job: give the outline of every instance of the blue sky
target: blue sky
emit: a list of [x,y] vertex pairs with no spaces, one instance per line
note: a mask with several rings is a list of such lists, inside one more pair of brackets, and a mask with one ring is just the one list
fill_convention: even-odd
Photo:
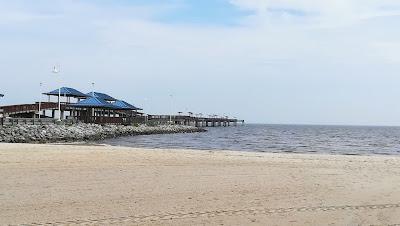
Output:
[[[202,25],[223,26],[232,26],[237,24],[240,17],[249,14],[249,12],[239,9],[235,7],[226,0],[207,0],[203,1],[190,0],[186,1],[169,1],[173,4],[177,4],[176,9],[159,16],[155,19],[163,23],[187,24],[193,24],[198,26]],[[155,1],[158,2],[163,2],[164,5],[166,1]]]
[[[77,88],[83,91],[90,91],[92,81],[98,91],[103,91],[141,106],[151,113],[166,113],[182,111],[201,112],[205,114],[228,114],[251,122],[274,123],[390,125],[400,125],[400,88],[400,31],[397,27],[400,22],[400,2],[393,0],[344,0],[326,1],[300,0],[149,0],[89,1],[67,0],[10,1],[0,0],[0,74],[1,78],[0,91],[7,95],[0,100],[0,104],[27,103],[38,100],[40,91],[39,82],[44,83],[43,91],[53,89],[60,84]],[[60,79],[51,74],[51,67],[55,64],[61,64]]]

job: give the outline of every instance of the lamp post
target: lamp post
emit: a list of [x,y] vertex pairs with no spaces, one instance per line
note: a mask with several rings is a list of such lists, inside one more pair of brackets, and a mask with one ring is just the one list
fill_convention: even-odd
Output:
[[[0,114],[0,118],[3,118],[3,111],[1,108],[0,111],[1,109]],[[0,98],[3,98],[4,96],[4,94],[0,94]]]
[[[93,108],[91,110],[91,116],[95,117],[94,118],[95,120],[96,116],[96,110],[97,109]],[[93,82],[91,83],[92,87],[92,91],[91,94],[92,92],[92,97],[95,98],[95,94],[94,89],[95,83]],[[116,113],[113,109],[113,117],[117,116],[116,115]]]
[[[60,103],[61,99],[60,100],[61,96],[61,80],[60,82],[58,92],[58,108],[59,112],[58,121],[61,121],[61,101]],[[52,71],[54,74],[58,74],[60,71],[60,69],[56,66],[54,66]]]
[[173,108],[173,95],[171,94],[169,95],[171,99],[171,111],[170,116],[169,123],[172,124],[172,120]]
[[42,83],[39,84],[40,88],[39,87],[40,91],[39,89],[40,93],[39,98],[39,103],[38,110],[39,116],[38,116],[40,120],[41,116],[41,95],[42,87]]
[[[146,96],[143,100],[143,109],[146,109],[147,105],[148,99]],[[148,119],[148,113],[144,113],[144,119],[145,125],[147,125]],[[148,110],[149,109],[145,110],[148,111]]]
[[94,91],[95,93],[94,89],[95,83],[93,82],[91,83],[92,87],[92,97],[95,97]]

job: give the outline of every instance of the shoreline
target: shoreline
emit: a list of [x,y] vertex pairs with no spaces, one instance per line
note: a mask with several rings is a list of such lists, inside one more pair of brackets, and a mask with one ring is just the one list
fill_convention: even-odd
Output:
[[[257,158],[255,159],[264,158],[287,159],[325,160],[323,161],[341,161],[345,160],[351,162],[359,160],[361,162],[377,160],[379,161],[384,160],[388,161],[393,160],[399,160],[400,164],[400,155],[369,154],[362,155],[346,154],[314,153],[296,153],[284,152],[280,153],[274,152],[246,151],[242,151],[218,149],[199,149],[177,148],[156,148],[138,147],[134,147],[119,145],[113,145],[102,143],[93,143],[82,141],[85,143],[79,142],[53,143],[0,143],[0,153],[1,151],[1,145],[38,145],[39,148],[41,145],[52,146],[68,147],[68,146],[81,148],[90,147],[97,147],[119,151],[141,152],[143,151],[163,154],[174,153],[172,154],[183,155],[220,155],[228,157],[232,157]],[[137,135],[140,136],[147,136],[145,135]]]
[[[97,143],[91,143],[90,141],[83,143],[76,143],[76,145],[89,146],[102,146],[117,147],[135,149],[143,149],[157,151],[167,151],[171,150],[184,151],[195,151],[214,152],[241,153],[245,154],[250,153],[260,154],[285,155],[298,155],[321,156],[340,156],[347,157],[345,156],[352,157],[391,157],[400,158],[400,154],[382,154],[376,153],[354,154],[346,154],[338,152],[339,153],[315,152],[303,152],[305,153],[297,152],[284,152],[262,151],[243,150],[223,149],[218,149],[184,148],[172,147],[174,148],[151,147],[137,147],[125,145],[104,143],[99,142]],[[73,144],[75,143],[47,143],[49,144],[64,145]]]
[[[101,140],[87,141],[65,142],[43,143],[0,143],[0,152],[1,150],[1,144],[7,145],[20,144],[33,145],[66,146],[89,147],[106,147],[113,148],[130,149],[131,151],[135,151],[144,150],[158,152],[166,152],[189,153],[194,152],[215,153],[230,154],[234,155],[250,157],[254,155],[253,157],[262,157],[259,155],[265,155],[265,157],[272,156],[279,156],[283,157],[287,156],[310,157],[326,157],[328,158],[337,156],[345,158],[360,157],[376,157],[380,158],[380,157],[389,159],[394,158],[400,158],[400,154],[354,154],[333,153],[313,152],[306,153],[294,152],[278,152],[260,151],[240,150],[218,149],[207,149],[185,148],[168,148],[146,147],[137,147],[120,145],[116,145],[105,143],[101,143]],[[120,137],[139,136],[162,135],[162,134],[140,134],[138,135],[132,135],[122,136]],[[105,138],[108,139],[113,139],[111,138]]]
[[355,225],[359,224],[376,225],[400,224],[400,158],[393,156],[357,156],[310,154],[286,154],[226,151],[128,148],[130,147],[39,144],[2,144],[0,146],[0,208],[0,224],[64,223],[74,225],[82,223],[109,225],[109,224],[128,225],[136,224],[151,225],[264,225],[268,224],[277,225]]

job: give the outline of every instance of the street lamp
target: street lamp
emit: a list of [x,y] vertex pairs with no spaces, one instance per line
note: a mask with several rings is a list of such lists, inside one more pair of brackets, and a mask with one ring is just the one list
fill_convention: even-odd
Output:
[[[60,82],[58,92],[58,108],[59,112],[58,121],[61,121],[61,101],[60,103],[61,99],[60,100],[61,96],[61,80]],[[55,66],[54,66],[52,71],[54,74],[58,74],[60,71],[59,67]]]
[[95,83],[93,82],[91,83],[92,87],[92,97],[95,97],[95,90],[94,92],[95,88],[94,90]]
[[[3,109],[0,109],[0,118],[3,118]],[[4,94],[0,94],[0,98],[3,98],[4,96]]]
[[40,120],[41,116],[41,95],[42,87],[42,83],[39,84],[40,88],[39,103],[38,110],[39,116],[38,116]]
[[172,120],[173,108],[173,95],[171,94],[169,95],[171,99],[171,111],[170,116],[169,123],[172,124]]
[[[148,121],[148,109],[146,110],[147,107],[148,106],[147,102],[148,104],[148,98],[146,97],[142,100],[144,100],[143,104],[143,108],[144,110],[145,109],[144,111],[143,109],[144,115],[145,119],[143,120],[145,120],[145,124],[147,124]],[[145,111],[147,111],[147,113],[145,112]]]

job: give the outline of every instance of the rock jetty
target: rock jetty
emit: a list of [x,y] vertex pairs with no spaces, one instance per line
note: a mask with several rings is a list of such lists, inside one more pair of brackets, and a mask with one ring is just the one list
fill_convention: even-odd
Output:
[[66,142],[91,141],[122,136],[144,135],[157,134],[205,132],[205,129],[190,126],[176,125],[170,125],[148,126],[144,125],[134,126],[112,125],[106,125],[88,124],[78,123],[80,124],[66,125],[20,125],[0,127],[0,142],[11,143],[43,143]]

